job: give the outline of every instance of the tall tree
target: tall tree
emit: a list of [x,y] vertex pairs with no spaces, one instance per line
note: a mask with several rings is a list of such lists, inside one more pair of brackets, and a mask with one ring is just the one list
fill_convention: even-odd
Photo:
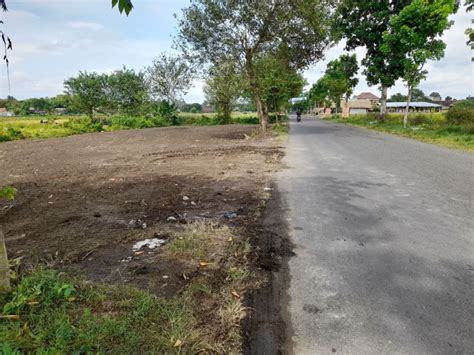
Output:
[[232,61],[227,60],[212,67],[208,76],[204,90],[207,102],[215,108],[218,114],[218,117],[225,123],[229,123],[231,120],[231,114],[234,107],[242,93],[243,87],[241,83],[241,75]]
[[176,105],[182,94],[185,94],[191,86],[194,76],[194,72],[192,68],[189,64],[183,57],[175,55],[169,55],[165,53],[154,59],[152,65],[146,69],[146,77],[151,95],[156,98],[166,100],[175,105]]
[[101,109],[107,106],[107,97],[106,92],[107,76],[103,74],[80,72],[78,76],[67,80],[63,83],[67,94],[71,95],[74,103],[80,110],[87,113],[92,120],[94,119],[94,111]]
[[401,57],[403,53],[396,51],[389,56],[381,50],[383,39],[382,34],[388,30],[390,25],[390,19],[401,11],[412,0],[341,0],[336,13],[336,20],[334,26],[335,31],[338,36],[346,38],[346,48],[350,50],[360,47],[365,47],[367,51],[362,63],[365,67],[364,73],[367,78],[367,82],[371,85],[380,85],[381,89],[381,116],[384,117],[386,113],[386,105],[388,88],[394,85],[396,81],[403,75],[404,69]]
[[137,73],[133,70],[125,68],[115,71],[107,77],[106,93],[107,105],[109,109],[127,114],[128,115],[135,116],[140,114],[148,101],[148,92],[143,72]]
[[358,71],[358,62],[355,54],[351,55],[346,54],[328,63],[325,74],[328,91],[329,96],[336,106],[336,114],[340,108],[343,96],[347,102],[359,80],[356,76]]
[[212,63],[219,62],[230,56],[244,74],[255,101],[262,129],[266,129],[268,121],[268,108],[257,89],[256,61],[264,55],[277,55],[285,59],[292,68],[299,69],[304,68],[322,57],[330,42],[329,35],[329,19],[331,15],[331,0],[282,0],[266,1],[244,0],[191,0],[191,5],[183,11],[183,16],[179,23],[180,33],[177,41],[183,50],[190,52],[203,62]]
[[456,0],[412,0],[412,2],[400,11],[400,13],[391,19],[389,29],[384,33],[383,38],[384,42],[381,47],[382,51],[386,56],[399,55],[394,52],[403,53],[403,57],[400,61],[403,65],[403,78],[408,89],[408,98],[404,118],[404,127],[407,126],[409,108],[413,90],[422,80],[426,78],[428,71],[424,69],[428,60],[440,60],[444,55],[446,45],[440,38],[444,31],[450,27],[451,23],[447,18],[456,11]]
[[295,69],[288,65],[287,61],[275,56],[266,55],[255,61],[256,85],[254,89],[261,98],[264,105],[271,111],[278,113],[282,111],[284,107],[288,105],[291,98],[301,96],[303,92],[305,81],[302,75]]

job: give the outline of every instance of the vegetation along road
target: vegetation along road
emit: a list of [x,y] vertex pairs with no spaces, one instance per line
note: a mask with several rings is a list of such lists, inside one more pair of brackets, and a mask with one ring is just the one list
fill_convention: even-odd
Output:
[[333,352],[351,354],[374,354],[391,353],[424,354],[471,353],[474,348],[474,333],[472,292],[474,288],[473,189],[474,155],[415,141],[304,117],[302,124],[292,123],[286,161],[289,168],[279,174],[279,187],[287,204],[287,218],[296,256],[289,260],[289,320],[287,348],[297,354],[324,354]]

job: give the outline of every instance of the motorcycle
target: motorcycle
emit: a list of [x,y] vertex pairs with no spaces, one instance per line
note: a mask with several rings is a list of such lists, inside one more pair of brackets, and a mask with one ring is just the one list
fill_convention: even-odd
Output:
[[301,113],[298,112],[297,115],[297,122],[301,122]]

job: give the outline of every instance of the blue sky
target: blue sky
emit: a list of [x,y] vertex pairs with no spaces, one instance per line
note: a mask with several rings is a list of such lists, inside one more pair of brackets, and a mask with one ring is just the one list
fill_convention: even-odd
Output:
[[[65,79],[75,75],[81,70],[107,72],[126,66],[138,70],[147,66],[159,53],[172,51],[173,36],[177,33],[177,22],[173,15],[180,14],[181,9],[187,6],[189,0],[134,0],[135,10],[127,17],[110,8],[110,0],[8,0],[10,12],[1,15],[5,23],[2,28],[13,39],[14,51],[10,54],[11,70],[11,95],[19,98],[53,96],[63,91],[62,83]],[[469,26],[474,13],[467,15],[463,9],[452,17],[456,24],[443,36],[448,46],[445,58],[428,66],[429,76],[419,87],[428,93],[438,91],[443,96],[451,96],[461,98],[474,94],[474,65],[471,58],[474,54],[466,44],[465,29]],[[337,57],[343,52],[343,42],[328,51],[325,60],[317,63],[303,74],[309,83],[315,82],[324,70],[328,61]],[[188,102],[203,102],[202,82],[197,81],[185,97]],[[8,93],[5,68],[0,66],[0,97],[6,97]],[[361,81],[355,93],[363,91],[378,91],[376,87],[369,88],[361,74]],[[400,81],[389,93],[406,92],[403,85]],[[361,60],[364,52],[362,48],[355,51]]]

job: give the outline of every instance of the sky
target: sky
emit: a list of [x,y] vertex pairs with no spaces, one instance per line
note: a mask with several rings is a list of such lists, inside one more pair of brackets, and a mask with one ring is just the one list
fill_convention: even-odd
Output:
[[[175,14],[179,16],[182,9],[189,4],[189,0],[134,0],[135,8],[129,16],[119,15],[117,9],[111,9],[109,0],[7,0],[9,11],[0,15],[5,24],[0,28],[12,38],[14,51],[9,54],[10,63],[11,91],[8,90],[5,65],[0,65],[0,97],[11,95],[19,99],[34,97],[50,97],[63,93],[63,83],[65,79],[76,75],[80,71],[110,72],[124,67],[140,70],[151,64],[153,58],[164,52],[173,52],[173,38],[178,30]],[[451,18],[456,24],[446,32],[443,38],[447,44],[446,56],[438,62],[430,62],[427,68],[429,72],[428,78],[419,87],[428,94],[434,91],[438,92],[444,97],[448,95],[457,98],[463,98],[474,94],[474,62],[470,61],[474,53],[466,44],[465,29],[470,26],[474,13],[467,14],[463,8]],[[309,85],[317,81],[326,67],[328,61],[336,58],[344,52],[344,43],[340,43],[327,51],[325,58],[303,73]],[[203,82],[197,81],[184,97],[187,102],[201,102],[205,99],[202,90]],[[378,87],[368,87],[363,75],[359,72],[360,82],[354,93],[369,91],[377,94]],[[407,92],[402,82],[398,82],[388,93]],[[355,51],[360,61],[364,55],[364,49],[360,48]]]

